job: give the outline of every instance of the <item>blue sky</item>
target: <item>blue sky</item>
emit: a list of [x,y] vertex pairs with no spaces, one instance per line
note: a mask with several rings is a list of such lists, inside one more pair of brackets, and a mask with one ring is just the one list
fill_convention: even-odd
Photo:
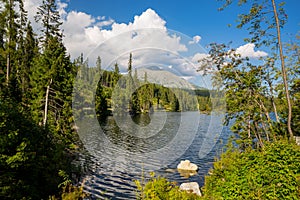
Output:
[[[96,16],[105,16],[114,20],[119,23],[126,23],[133,21],[133,17],[140,14],[149,8],[153,9],[160,17],[166,21],[167,28],[178,31],[192,37],[195,35],[200,35],[204,46],[212,42],[227,42],[231,41],[238,45],[243,45],[243,38],[247,37],[247,31],[235,28],[234,24],[236,24],[237,15],[244,12],[245,8],[234,5],[230,6],[226,10],[221,12],[217,10],[223,3],[216,0],[211,0],[207,1],[201,0],[172,1],[168,0],[112,0],[108,1],[102,0],[88,0],[84,1],[74,0],[69,0],[67,10],[71,11],[72,10],[81,11]],[[283,31],[283,35],[286,39],[295,34],[300,30],[300,13],[299,15],[300,4],[300,0],[287,0],[285,8],[289,17],[288,22]],[[226,25],[232,24],[231,29]]]
[[[235,29],[238,14],[247,12],[249,8],[238,6],[234,4],[221,12],[217,10],[223,3],[216,0],[188,0],[182,1],[156,0],[56,0],[63,24],[64,37],[63,41],[71,58],[77,58],[82,52],[88,59],[90,65],[94,65],[97,55],[102,58],[103,67],[110,68],[117,62],[121,70],[126,71],[129,53],[133,52],[134,66],[139,67],[154,65],[173,73],[182,78],[191,82],[201,84],[203,77],[195,71],[199,66],[198,60],[208,55],[204,49],[207,45],[214,42],[221,43],[227,43],[232,42],[233,47],[243,56],[247,56],[254,59],[268,55],[268,48],[257,49],[254,44],[246,43],[242,40],[248,36],[246,29]],[[288,22],[282,31],[283,39],[287,41],[293,39],[300,29],[299,0],[288,0],[285,6],[288,17]],[[25,7],[29,12],[29,18],[33,21],[33,17],[42,0],[25,0]],[[33,22],[34,27],[38,31],[39,25]],[[227,24],[232,24],[231,28]]]

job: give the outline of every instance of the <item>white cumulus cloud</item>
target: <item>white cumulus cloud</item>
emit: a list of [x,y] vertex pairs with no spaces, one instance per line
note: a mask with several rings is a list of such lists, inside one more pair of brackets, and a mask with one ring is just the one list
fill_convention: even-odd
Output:
[[266,52],[262,51],[255,51],[255,45],[252,43],[248,43],[244,45],[239,47],[236,49],[236,53],[240,54],[242,57],[257,58],[264,57],[268,55]]
[[64,18],[65,17],[67,13],[65,9],[66,7],[67,9],[68,4],[66,3],[64,3],[59,0],[58,2],[57,0],[57,8],[59,13],[62,18]]
[[28,19],[30,20],[31,24],[36,32],[38,32],[38,30],[39,30],[41,26],[37,23],[35,22],[34,17],[36,14],[38,10],[38,7],[42,4],[42,0],[25,0],[24,3],[24,8],[27,12],[28,10]]
[[204,59],[208,57],[209,55],[210,54],[202,53],[197,53],[191,58],[192,62],[196,63],[200,61],[202,59]]
[[194,36],[192,41],[189,41],[189,44],[195,44],[199,43],[200,39],[201,41],[201,36],[197,35],[195,36]]
[[[120,37],[115,40],[113,44],[111,42],[108,50],[113,54],[121,53],[121,50],[125,40],[130,49],[136,49],[144,47],[164,48],[174,52],[186,51],[186,46],[180,43],[181,38],[175,35],[169,35],[167,32],[166,23],[153,9],[147,9],[146,11],[134,17],[133,21],[128,23],[118,23],[111,19],[107,20],[103,17],[94,17],[82,12],[72,11],[68,13],[62,27],[65,35],[64,42],[68,51],[74,59],[82,53],[87,55],[100,44],[114,37]],[[103,29],[102,26],[109,26],[111,23],[111,29]],[[130,32],[132,33],[129,38],[125,33]],[[145,29],[148,31],[139,31]],[[158,29],[162,31],[157,31]]]
[[102,20],[96,23],[98,24],[96,24],[98,27],[109,26],[111,25],[116,21],[112,19],[105,20],[106,18],[107,17],[103,16],[99,18],[96,19],[98,20]]
[[[166,21],[159,16],[151,7],[133,18],[129,23],[119,23],[113,19],[102,16],[94,16],[87,13],[73,10],[67,11],[68,3],[57,1],[57,7],[62,19],[62,28],[64,36],[63,41],[72,59],[75,59],[83,53],[85,58],[88,57],[90,66],[94,66],[96,58],[100,56],[102,60],[102,68],[109,68],[117,61],[122,72],[126,71],[128,62],[129,53],[133,53],[133,63],[134,67],[155,66],[183,77],[199,76],[196,71],[197,67],[197,60],[203,56],[199,51],[190,52],[190,48],[195,48],[193,44],[198,44],[201,38],[198,34],[192,38],[188,38],[183,34],[176,32],[169,31],[166,26]],[[34,22],[33,18],[42,0],[25,0],[25,7],[29,12],[29,19]],[[34,23],[35,31],[40,26]],[[180,55],[184,52],[185,56]]]

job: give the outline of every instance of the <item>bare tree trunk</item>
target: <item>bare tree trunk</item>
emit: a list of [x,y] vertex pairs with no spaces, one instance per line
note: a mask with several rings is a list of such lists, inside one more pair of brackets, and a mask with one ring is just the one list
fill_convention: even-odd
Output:
[[45,128],[47,121],[48,107],[48,101],[50,86],[52,82],[52,80],[51,78],[49,85],[47,87],[45,101],[44,117],[43,121],[43,125]]
[[276,119],[276,122],[279,123],[279,117],[277,112],[277,108],[274,100],[274,98],[272,95],[271,100],[272,104]]
[[[276,119],[276,122],[279,123],[279,118],[278,114],[277,109],[274,98],[274,92],[271,80],[268,79],[267,81],[270,88],[271,97],[271,101],[273,108]],[[269,78],[269,73],[268,76]]]
[[263,148],[264,146],[264,144],[260,133],[259,132],[259,128],[257,122],[254,122],[255,130],[257,131],[254,131],[255,135],[259,142],[260,147]]
[[273,9],[274,15],[275,21],[276,19],[277,36],[279,48],[280,54],[281,66],[282,70],[282,74],[285,90],[288,107],[288,117],[287,124],[288,132],[290,136],[290,139],[293,139],[293,133],[291,127],[292,112],[292,108],[290,99],[288,86],[287,79],[286,71],[285,66],[283,52],[281,39],[280,26],[277,11],[276,7],[275,0],[272,0]]
[[248,119],[248,120],[247,124],[248,122],[247,127],[248,139],[252,138],[251,137],[251,118],[249,114]]
[[9,85],[9,81],[10,71],[10,53],[8,53],[7,58],[6,69],[7,67],[6,75],[6,79],[7,85]]
[[9,14],[8,13],[7,27],[8,27],[7,34],[8,32],[7,37],[7,49],[8,53],[7,51],[6,64],[6,69],[7,69],[6,73],[6,77],[7,87],[9,84],[9,80],[10,72],[11,68],[10,70],[11,62],[11,48],[10,50],[11,46],[11,22],[12,24],[11,17],[11,12],[10,8],[12,4],[11,0],[10,2],[9,0],[9,8],[8,10]]

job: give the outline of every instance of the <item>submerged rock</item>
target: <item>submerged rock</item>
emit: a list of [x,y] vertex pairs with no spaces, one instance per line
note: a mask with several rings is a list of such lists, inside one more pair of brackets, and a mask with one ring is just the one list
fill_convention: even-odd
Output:
[[184,170],[178,169],[177,170],[179,173],[181,177],[188,178],[197,174],[197,171],[188,170]]
[[188,191],[195,194],[199,196],[201,196],[201,194],[199,186],[197,182],[190,182],[186,183],[182,183],[180,186],[180,190],[183,190]]
[[197,165],[192,163],[188,160],[183,160],[185,161],[182,161],[178,164],[177,169],[180,170],[196,171],[198,170],[198,166]]
[[165,172],[171,173],[175,173],[176,171],[176,169],[166,169]]
[[296,144],[300,146],[300,136],[294,136],[294,138],[296,142]]

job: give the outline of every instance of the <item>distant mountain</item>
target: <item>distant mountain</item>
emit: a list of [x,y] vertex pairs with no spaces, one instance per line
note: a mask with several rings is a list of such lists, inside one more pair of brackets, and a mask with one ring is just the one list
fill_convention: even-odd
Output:
[[193,87],[194,90],[209,90],[207,88],[195,85],[195,84],[190,83]]
[[147,78],[148,82],[162,85],[166,87],[173,88],[188,89],[192,90],[201,89],[206,89],[192,84],[186,80],[168,71],[161,69],[158,67],[153,66],[153,67],[142,68],[138,68],[137,71],[138,78],[142,81],[144,81],[145,73],[147,73]]

